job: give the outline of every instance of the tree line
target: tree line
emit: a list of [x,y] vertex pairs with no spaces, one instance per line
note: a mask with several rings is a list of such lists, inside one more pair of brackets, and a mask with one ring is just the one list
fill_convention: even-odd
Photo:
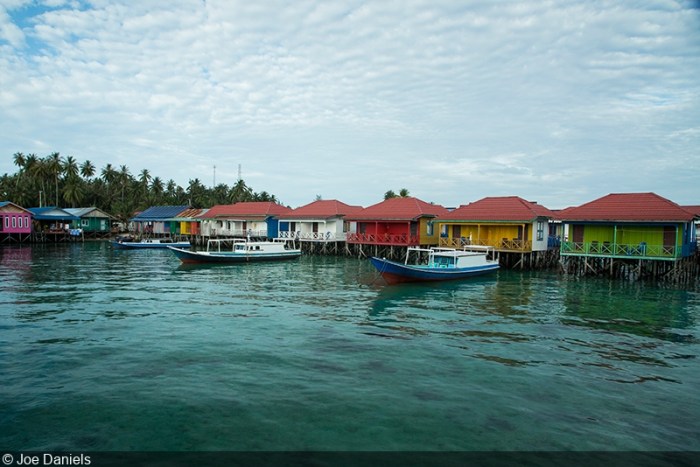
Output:
[[212,188],[206,186],[197,178],[190,180],[186,189],[178,185],[172,180],[164,181],[143,168],[135,177],[125,164],[118,167],[108,163],[99,171],[90,160],[80,162],[71,156],[63,157],[57,151],[44,157],[18,152],[13,155],[13,161],[19,170],[12,175],[5,173],[0,179],[0,200],[7,200],[24,207],[52,206],[63,207],[97,207],[121,220],[127,220],[136,213],[151,206],[164,205],[187,205],[197,208],[205,208],[220,204],[229,204],[245,201],[268,201],[279,202],[274,195],[265,192],[255,193],[241,178],[232,186],[221,183]]

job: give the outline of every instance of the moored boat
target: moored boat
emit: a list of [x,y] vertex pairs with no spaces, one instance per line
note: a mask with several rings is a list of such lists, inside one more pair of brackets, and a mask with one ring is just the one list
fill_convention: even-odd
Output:
[[432,248],[428,249],[415,247],[408,248],[404,263],[371,256],[370,261],[387,283],[391,284],[407,282],[441,281],[463,279],[496,271],[499,267],[498,261],[493,258],[493,249],[489,247],[471,247],[460,250],[445,248]]
[[[301,254],[301,250],[294,248],[286,241],[279,239],[268,241],[259,241],[224,239],[213,239],[208,241],[206,251],[189,251],[174,247],[169,248],[184,264],[203,263],[235,263],[284,260],[298,258]],[[226,247],[226,243],[231,244],[230,249]]]
[[122,249],[148,249],[159,248],[164,249],[168,247],[187,248],[191,247],[190,241],[175,241],[171,239],[145,239],[139,240],[118,238],[111,242],[115,248]]

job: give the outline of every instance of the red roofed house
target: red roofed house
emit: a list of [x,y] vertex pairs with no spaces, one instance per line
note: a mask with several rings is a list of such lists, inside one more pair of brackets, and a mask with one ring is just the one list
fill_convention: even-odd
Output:
[[438,245],[438,230],[434,220],[438,217],[446,215],[449,211],[442,206],[428,203],[413,197],[398,197],[389,199],[366,208],[352,215],[347,216],[345,220],[357,222],[357,233],[347,233],[347,243],[375,245],[404,246]]
[[345,241],[347,232],[355,232],[355,223],[351,223],[345,220],[346,216],[360,212],[363,208],[359,206],[351,206],[336,200],[319,200],[295,209],[280,217],[280,227],[279,236],[282,238],[299,239],[303,241]]
[[460,207],[441,217],[438,221],[441,233],[440,246],[458,247],[468,244],[490,246],[502,251],[516,251],[521,252],[544,251],[548,249],[549,221],[555,217],[553,212],[537,203],[528,201],[516,196],[488,197]]
[[567,208],[558,214],[569,236],[561,244],[561,256],[591,256],[615,258],[636,258],[666,260],[674,260],[689,256],[696,250],[696,236],[693,223],[698,216],[675,203],[654,193],[624,193],[620,194],[610,194],[577,207]]
[[279,231],[279,218],[289,213],[291,209],[273,202],[241,202],[229,205],[216,205],[198,217],[202,220],[201,231],[202,236],[219,237],[244,237],[248,236],[255,237],[277,238]]

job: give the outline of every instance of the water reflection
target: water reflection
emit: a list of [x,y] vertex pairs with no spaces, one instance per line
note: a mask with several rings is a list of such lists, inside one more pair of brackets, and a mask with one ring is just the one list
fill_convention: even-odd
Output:
[[589,278],[581,280],[561,280],[564,293],[564,312],[561,318],[562,322],[569,325],[586,327],[619,333],[626,333],[675,342],[696,343],[694,334],[683,330],[694,327],[694,319],[691,311],[693,307],[689,302],[690,292],[679,290],[665,289],[642,284],[632,284],[621,282]]

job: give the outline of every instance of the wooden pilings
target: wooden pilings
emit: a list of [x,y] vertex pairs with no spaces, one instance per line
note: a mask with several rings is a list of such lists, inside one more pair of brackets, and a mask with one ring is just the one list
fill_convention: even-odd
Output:
[[576,276],[606,276],[612,278],[632,281],[643,280],[649,280],[677,284],[691,284],[700,280],[700,250],[692,256],[672,261],[641,259],[625,259],[601,257],[571,256],[562,256],[559,261],[561,273]]

